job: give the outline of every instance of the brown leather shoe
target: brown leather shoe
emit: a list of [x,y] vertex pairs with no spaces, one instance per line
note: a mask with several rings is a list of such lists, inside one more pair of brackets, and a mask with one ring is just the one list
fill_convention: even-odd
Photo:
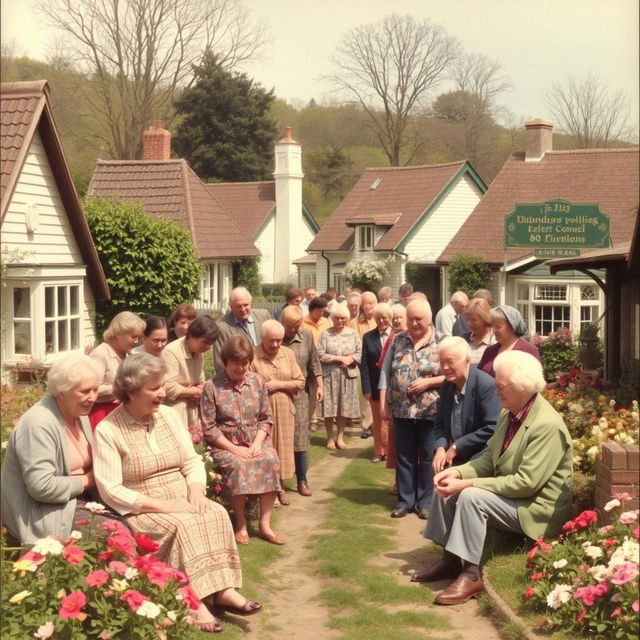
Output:
[[297,489],[299,494],[306,497],[311,496],[312,494],[311,490],[310,490],[307,482],[305,481],[299,481],[297,484]]
[[482,579],[474,581],[464,575],[460,575],[448,588],[438,593],[435,599],[436,603],[442,605],[452,605],[464,603],[471,598],[475,597],[484,591],[484,584]]
[[462,570],[459,561],[446,560],[441,557],[435,564],[425,569],[418,571],[412,575],[411,582],[416,582],[421,583],[438,581],[444,579],[450,579],[457,578]]
[[284,506],[287,506],[291,504],[291,502],[285,491],[281,491],[280,493],[279,491],[278,497],[280,504]]

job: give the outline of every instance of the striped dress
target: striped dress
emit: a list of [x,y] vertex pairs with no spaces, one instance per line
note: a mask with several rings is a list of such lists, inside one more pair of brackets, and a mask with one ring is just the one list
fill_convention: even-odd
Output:
[[134,534],[146,534],[160,545],[157,555],[164,561],[185,573],[200,598],[231,587],[240,588],[242,580],[239,557],[228,512],[219,504],[213,502],[214,510],[203,514],[187,513],[138,513],[145,497],[167,500],[187,497],[188,484],[207,484],[202,458],[195,452],[188,433],[174,409],[163,406],[152,417],[151,426],[144,425],[134,420],[124,406],[120,406],[98,425],[94,435],[94,471],[99,492],[103,500],[123,516]]

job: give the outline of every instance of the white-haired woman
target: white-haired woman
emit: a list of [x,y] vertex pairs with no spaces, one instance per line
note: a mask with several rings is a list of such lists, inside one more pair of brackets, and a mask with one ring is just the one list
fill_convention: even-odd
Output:
[[[328,448],[333,449],[337,448],[342,449],[346,448],[344,436],[347,420],[359,417],[360,413],[357,383],[358,368],[361,358],[361,341],[355,330],[348,326],[350,315],[347,305],[335,304],[329,315],[334,326],[321,333],[317,348],[322,365],[324,394],[321,404],[321,411],[324,418]],[[335,419],[337,427],[337,436],[335,441],[333,435],[333,423]]]
[[532,539],[555,536],[571,513],[572,441],[562,418],[540,393],[545,385],[541,363],[530,354],[519,351],[509,351],[499,355],[494,361],[496,390],[503,408],[495,432],[482,456],[462,465],[449,467],[434,476],[435,495],[425,535],[444,547],[443,557],[434,565],[414,575],[414,581],[428,582],[451,578],[457,578],[449,587],[437,595],[436,602],[443,605],[462,603],[483,590],[480,563],[488,526],[527,535]]
[[[126,518],[126,522],[135,534],[146,534],[160,545],[157,553],[161,559],[186,574],[200,600],[212,595],[214,605],[244,616],[261,610],[259,604],[248,600],[238,593],[242,578],[238,553],[230,520],[226,508],[206,498],[206,473],[202,458],[195,452],[189,435],[176,411],[162,404],[165,394],[165,365],[161,359],[147,354],[134,354],[120,365],[114,384],[114,392],[122,404],[98,425],[95,432],[95,475],[100,494],[111,507]],[[196,623],[202,631],[217,632],[222,628],[203,602],[195,613]]]
[[89,515],[84,506],[87,501],[97,500],[93,470],[92,449],[92,433],[87,417],[96,397],[101,373],[95,361],[84,355],[70,355],[56,362],[49,371],[47,381],[48,394],[25,412],[10,435],[2,468],[2,520],[11,535],[21,544],[32,544],[40,538],[52,535],[64,539],[69,536],[74,520]]
[[97,398],[89,415],[89,420],[93,430],[100,421],[118,406],[118,402],[113,392],[113,384],[119,365],[137,344],[146,326],[145,322],[137,315],[125,310],[114,317],[103,334],[104,342],[93,349],[90,355],[97,363],[100,371],[100,378]]

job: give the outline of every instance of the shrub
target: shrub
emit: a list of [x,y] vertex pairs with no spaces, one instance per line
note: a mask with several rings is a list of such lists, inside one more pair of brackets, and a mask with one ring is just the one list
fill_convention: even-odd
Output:
[[458,290],[464,291],[470,298],[478,288],[487,288],[491,277],[491,267],[479,256],[461,254],[454,257],[449,264],[448,274],[449,280],[449,289],[451,294]]
[[5,447],[10,434],[20,417],[44,395],[44,388],[39,384],[35,384],[23,387],[15,387],[7,384],[3,384],[1,389],[0,402],[0,426],[1,454],[0,461],[4,456]]
[[638,637],[639,629],[639,543],[638,511],[624,511],[624,503],[632,497],[627,494],[618,494],[604,508],[608,511],[618,511],[614,525],[598,527],[596,512],[584,511],[576,518],[566,523],[559,539],[549,543],[539,538],[529,553],[527,566],[531,583],[524,593],[525,606],[545,614],[541,626],[561,629],[591,638],[624,639]]
[[577,368],[580,366],[579,353],[579,348],[573,339],[572,332],[566,328],[562,327],[554,332],[550,332],[546,338],[544,338],[537,334],[533,334],[531,341],[539,350],[546,381],[555,380],[559,372],[563,371],[567,371],[571,368]]
[[188,231],[176,221],[149,216],[139,204],[94,198],[85,200],[85,209],[91,233],[111,291],[111,300],[98,304],[96,312],[96,329],[99,334],[114,315],[125,310],[141,314],[153,314],[165,317],[169,316],[175,307],[182,302],[195,300],[199,294],[199,282],[202,268]]
[[258,296],[262,293],[261,288],[260,269],[259,271],[260,256],[256,256],[243,259],[233,263],[233,276],[234,286],[243,286],[248,289],[252,296]]
[[352,286],[360,288],[364,291],[372,291],[378,287],[385,277],[389,277],[389,266],[394,260],[394,256],[390,256],[384,259],[370,258],[362,258],[349,262],[345,270],[345,278],[349,281]]

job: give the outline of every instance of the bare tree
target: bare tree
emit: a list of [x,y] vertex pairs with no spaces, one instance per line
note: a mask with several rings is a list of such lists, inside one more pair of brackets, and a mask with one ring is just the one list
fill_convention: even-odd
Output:
[[450,64],[458,56],[459,44],[453,37],[447,35],[443,27],[427,20],[419,22],[411,16],[390,15],[376,23],[357,27],[344,36],[336,51],[333,61],[338,70],[330,78],[335,87],[352,95],[369,116],[371,128],[380,142],[392,166],[400,166],[401,154],[405,151],[405,163],[409,161],[422,142],[414,138],[411,150],[404,149],[413,117],[430,91],[443,79]]
[[105,125],[103,141],[111,156],[118,159],[137,158],[144,129],[154,118],[167,113],[176,90],[192,82],[192,69],[200,60],[205,51],[212,51],[225,69],[253,58],[264,43],[263,25],[252,23],[246,10],[235,0],[50,0],[38,6],[48,24],[65,33],[72,55],[88,74],[88,96]]
[[570,77],[566,85],[555,84],[547,95],[547,103],[560,129],[570,135],[575,148],[605,148],[631,136],[633,132],[628,123],[630,110],[627,96],[622,90],[615,92],[610,90],[608,83],[588,74],[585,78]]

